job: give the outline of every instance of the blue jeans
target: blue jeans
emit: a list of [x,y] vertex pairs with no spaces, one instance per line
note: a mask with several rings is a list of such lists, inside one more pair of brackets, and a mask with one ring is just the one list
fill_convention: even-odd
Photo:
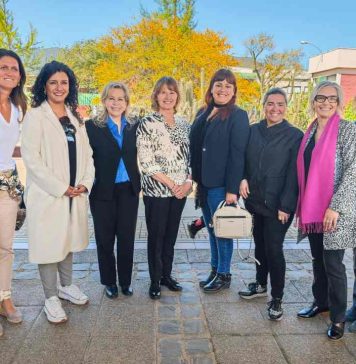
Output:
[[215,236],[213,228],[208,225],[212,222],[212,218],[218,206],[221,201],[225,200],[226,192],[225,187],[219,187],[215,188],[206,188],[207,196],[206,203],[202,210],[205,223],[208,230],[210,243],[211,253],[211,267],[216,268],[218,273],[230,273],[230,269],[231,261],[233,250],[233,239],[219,238]]

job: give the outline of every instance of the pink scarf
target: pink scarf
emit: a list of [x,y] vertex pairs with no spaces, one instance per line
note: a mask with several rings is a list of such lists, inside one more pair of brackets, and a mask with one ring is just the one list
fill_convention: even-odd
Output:
[[298,204],[296,212],[298,227],[302,229],[303,233],[323,233],[323,220],[326,210],[329,206],[333,194],[334,182],[336,147],[340,117],[336,112],[328,121],[321,135],[313,150],[307,180],[305,184],[304,153],[307,141],[309,140],[311,131],[315,125],[316,120],[310,125],[302,140],[297,159],[297,170],[299,190]]

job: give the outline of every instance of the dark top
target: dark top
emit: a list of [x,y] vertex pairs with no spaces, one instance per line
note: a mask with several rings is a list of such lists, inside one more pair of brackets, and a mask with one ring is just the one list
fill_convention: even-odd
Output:
[[250,194],[246,201],[246,207],[252,212],[261,214],[267,216],[275,216],[278,210],[291,214],[295,211],[298,195],[297,169],[296,166],[297,155],[303,134],[300,130],[294,127],[285,120],[275,126],[267,127],[266,119],[250,127],[251,131],[246,154],[246,162],[245,177],[248,181],[249,185]]
[[121,149],[106,124],[104,127],[98,126],[92,120],[88,120],[85,124],[91,147],[93,151],[93,157],[95,169],[95,178],[93,187],[90,195],[90,199],[103,200],[112,200],[114,195],[115,179],[119,163],[122,157],[134,192],[137,196],[141,190],[140,177],[137,162],[136,135],[136,131],[138,124],[128,124],[123,131],[123,143]]
[[305,183],[307,180],[309,171],[312,155],[313,150],[315,146],[315,133],[311,138],[309,142],[306,146],[304,152],[304,161],[305,179]]
[[[231,114],[225,121],[217,117],[207,122],[206,129],[202,130],[205,134],[202,146],[201,175],[201,181],[203,186],[208,188],[221,187],[225,187],[227,192],[238,194],[239,185],[243,175],[246,148],[249,136],[249,121],[246,111],[234,106]],[[194,123],[192,129],[197,125],[201,114],[198,114]],[[191,174],[195,175],[193,169]]]
[[76,130],[75,126],[71,123],[69,118],[66,116],[59,118],[59,120],[62,126],[67,139],[69,155],[70,185],[70,186],[74,187],[75,186],[76,176],[76,140],[75,136]]
[[[118,144],[119,148],[122,149],[124,134],[124,130],[127,125],[127,121],[125,117],[123,116],[122,115],[121,122],[121,127],[119,132],[118,125],[111,119],[110,115],[107,120],[107,126]],[[129,177],[123,160],[121,157],[118,167],[115,179],[115,183],[121,183],[129,181]]]

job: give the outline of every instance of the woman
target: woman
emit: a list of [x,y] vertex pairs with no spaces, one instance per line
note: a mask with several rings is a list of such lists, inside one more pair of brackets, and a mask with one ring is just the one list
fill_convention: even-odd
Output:
[[[67,317],[58,298],[66,299],[75,304],[81,305],[88,303],[88,297],[76,286],[72,282],[72,263],[73,253],[85,249],[88,243],[88,220],[87,193],[91,188],[94,176],[92,153],[85,129],[77,112],[77,82],[73,71],[63,63],[53,61],[44,65],[36,79],[32,91],[32,108],[26,115],[23,126],[22,147],[22,154],[27,171],[27,186],[25,200],[27,207],[29,261],[38,265],[46,299],[44,309],[48,320],[53,323],[65,322]],[[60,283],[57,289],[57,272],[59,273]]]
[[256,281],[249,284],[247,289],[239,292],[240,298],[251,299],[256,297],[267,296],[267,278],[269,272],[272,289],[271,293],[272,299],[268,306],[268,315],[271,320],[281,320],[283,313],[282,302],[285,279],[286,265],[283,250],[283,242],[287,231],[292,221],[297,202],[298,190],[296,167],[296,160],[299,147],[303,134],[300,130],[294,127],[284,119],[287,109],[287,95],[281,88],[273,88],[264,95],[263,102],[265,119],[250,127],[251,132],[246,154],[245,176],[240,185],[240,194],[245,200],[246,207],[253,216],[253,234],[255,245],[256,271]]
[[178,233],[181,216],[187,196],[191,190],[192,184],[188,169],[189,151],[189,125],[184,118],[175,115],[180,97],[177,83],[172,77],[162,77],[155,85],[151,96],[153,113],[143,118],[137,130],[137,144],[139,164],[142,175],[142,182],[143,196],[148,234],[148,262],[151,281],[149,292],[150,299],[159,299],[161,294],[160,284],[172,291],[182,291],[182,286],[171,276],[174,253],[174,247]]
[[[132,295],[131,281],[133,262],[134,242],[138,208],[140,187],[140,177],[137,164],[136,137],[137,124],[133,125],[127,117],[127,109],[129,105],[129,96],[127,88],[124,84],[117,82],[111,82],[105,86],[101,96],[104,111],[97,119],[86,121],[86,127],[93,154],[95,169],[95,182],[89,198],[93,217],[101,282],[105,287],[105,293],[108,298],[116,298],[118,294],[115,265],[117,264],[117,274],[122,293],[128,296]],[[115,236],[117,240],[117,259],[116,264],[114,252]]]
[[[13,152],[19,137],[20,132],[19,123],[22,119],[21,114],[25,114],[27,106],[24,91],[24,86],[26,79],[25,71],[21,60],[17,54],[12,51],[5,49],[0,49],[0,220],[1,224],[0,233],[0,315],[5,316],[10,323],[20,323],[22,320],[21,312],[14,306],[11,296],[12,265],[14,257],[13,247],[13,239],[19,202],[23,191],[16,169],[15,161],[12,158]],[[0,323],[0,336],[4,333]]]
[[313,271],[314,275],[313,288],[314,301],[312,306],[299,312],[298,317],[310,318],[321,312],[330,310],[331,324],[328,329],[327,336],[333,340],[338,340],[343,336],[347,298],[347,279],[343,262],[345,248],[355,248],[356,218],[356,189],[355,185],[356,171],[356,129],[352,123],[341,120],[340,114],[343,104],[343,95],[340,86],[334,82],[324,81],[317,85],[312,92],[310,100],[310,107],[317,117],[309,127],[303,139],[299,150],[297,164],[298,173],[299,195],[297,211],[298,225],[302,232],[308,234],[313,260]]
[[208,228],[211,252],[211,272],[207,279],[200,282],[205,292],[216,292],[229,287],[231,280],[230,268],[233,249],[233,239],[222,239],[216,237],[210,224],[213,216],[220,202],[225,200],[229,204],[236,204],[238,197],[238,187],[243,177],[245,153],[249,135],[249,123],[247,113],[235,105],[237,88],[234,74],[229,69],[220,69],[213,76],[205,96],[205,107],[199,111],[192,127],[190,138],[192,175],[194,180],[198,185],[197,203],[202,209],[205,223]]

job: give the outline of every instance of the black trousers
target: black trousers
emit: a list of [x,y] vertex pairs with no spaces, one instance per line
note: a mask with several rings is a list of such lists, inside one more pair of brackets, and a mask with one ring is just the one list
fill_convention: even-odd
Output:
[[[131,280],[133,263],[134,245],[139,199],[134,193],[130,182],[116,184],[113,199],[108,201],[92,199],[90,201],[91,210],[93,217],[94,226],[101,283],[104,285],[111,285],[116,284],[116,264],[119,286],[130,286]],[[115,262],[114,248],[115,242],[115,236],[117,240],[117,261]]]
[[150,278],[152,282],[159,282],[162,276],[171,276],[172,267],[174,256],[174,246],[177,238],[182,212],[186,202],[186,198],[182,199],[178,199],[174,197],[169,197],[165,198],[144,196],[143,199],[145,206],[145,211],[148,236],[148,261]]
[[287,223],[283,224],[274,216],[265,216],[254,212],[253,217],[254,224],[253,229],[253,234],[255,245],[255,258],[262,264],[260,265],[256,264],[256,280],[262,285],[267,285],[268,272],[270,274],[271,288],[271,294],[273,298],[282,298],[284,289],[285,281],[286,264],[283,251],[283,244],[286,233],[293,219],[293,216],[290,217]]
[[347,306],[347,279],[345,266],[343,263],[343,259],[345,251],[344,249],[334,250],[325,250],[323,246],[323,234],[309,234],[308,237],[310,242],[313,259],[313,270],[314,276],[313,289],[313,293],[316,304],[322,307],[329,307],[330,311],[330,320],[337,323],[345,321],[345,314]]
[[347,278],[345,266],[343,263],[343,260],[345,251],[343,248],[338,250],[324,250],[324,259],[325,269],[327,274],[328,280],[328,293],[330,313],[330,320],[337,323],[344,322],[347,305]]
[[308,235],[310,245],[312,258],[313,276],[312,290],[314,298],[314,303],[318,306],[322,308],[329,307],[328,296],[328,277],[325,269],[324,260],[323,233],[313,233]]

